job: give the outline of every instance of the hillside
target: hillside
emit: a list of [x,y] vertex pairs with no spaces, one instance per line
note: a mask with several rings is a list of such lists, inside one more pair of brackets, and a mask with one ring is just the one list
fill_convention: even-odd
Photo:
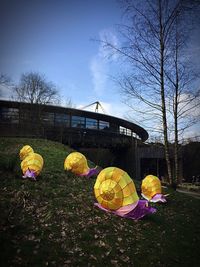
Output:
[[[149,266],[164,267],[170,266],[192,267],[199,266],[200,229],[199,225],[200,217],[199,206],[200,200],[171,191],[166,205],[156,205],[157,213],[137,222],[108,214],[94,207],[95,198],[93,192],[95,178],[81,178],[63,170],[63,163],[65,158],[72,150],[68,147],[58,143],[40,139],[0,138],[0,172],[1,176],[0,183],[0,243],[1,247],[0,266],[36,266],[57,266],[61,267],[72,266],[124,266],[145,267]],[[45,163],[42,173],[36,182],[21,179],[20,161],[18,155],[20,148],[27,144],[31,145],[35,151],[43,156]],[[90,162],[91,166],[95,165]]]

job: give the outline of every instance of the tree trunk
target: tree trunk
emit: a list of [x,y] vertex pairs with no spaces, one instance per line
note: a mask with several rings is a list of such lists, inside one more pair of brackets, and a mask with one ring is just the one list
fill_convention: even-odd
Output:
[[175,116],[174,119],[175,134],[174,149],[174,154],[175,170],[175,181],[178,185],[181,182],[179,176],[179,164],[178,159],[179,161],[178,153],[179,155],[178,150],[178,129],[177,114],[177,105],[176,108],[174,115]]
[[165,155],[167,167],[168,176],[167,178],[169,183],[172,184],[173,184],[171,169],[170,157],[169,152],[168,132],[167,123],[166,112],[165,95],[165,91],[164,72],[164,48],[165,50],[164,44],[163,29],[162,14],[161,1],[159,1],[159,11],[160,19],[159,17],[160,27],[160,91],[161,95],[162,111],[162,115],[163,131],[164,137]]
[[172,174],[171,170],[171,166],[169,150],[168,133],[167,128],[166,111],[165,104],[165,100],[164,91],[162,87],[161,86],[161,91],[162,105],[162,109],[163,115],[162,113],[163,119],[163,129],[164,139],[165,151],[165,155],[167,167],[168,176],[167,178],[169,183],[172,184],[173,184]]
[[174,107],[174,156],[175,174],[175,183],[178,184],[182,181],[179,180],[179,168],[178,145],[178,103],[179,83],[179,79],[178,60],[178,41],[177,24],[177,20],[176,22],[176,38],[175,57],[175,71],[176,77],[175,88]]

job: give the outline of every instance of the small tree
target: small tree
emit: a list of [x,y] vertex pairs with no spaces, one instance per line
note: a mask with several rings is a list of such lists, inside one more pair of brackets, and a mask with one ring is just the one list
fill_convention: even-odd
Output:
[[53,83],[46,80],[44,76],[36,72],[29,72],[31,73],[22,74],[19,84],[19,85],[14,87],[14,98],[19,101],[24,102],[40,104],[49,104],[51,103],[58,104],[60,100],[59,99],[59,95],[58,91]]

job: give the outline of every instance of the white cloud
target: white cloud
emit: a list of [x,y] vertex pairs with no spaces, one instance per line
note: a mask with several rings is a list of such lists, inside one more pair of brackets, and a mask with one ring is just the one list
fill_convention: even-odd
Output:
[[193,138],[197,137],[195,138],[200,138],[200,125],[199,123],[197,124],[192,126],[185,131],[183,135],[183,139],[189,138]]
[[108,80],[109,68],[109,63],[108,59],[112,59],[112,61],[115,61],[117,57],[114,53],[112,56],[111,51],[104,47],[103,41],[105,40],[112,43],[114,45],[118,45],[118,40],[115,34],[109,29],[105,29],[105,30],[100,31],[99,36],[100,43],[99,45],[97,54],[93,56],[93,57],[90,62],[90,69],[92,76],[92,80],[94,88],[94,92],[99,96],[103,95],[106,89]]
[[98,55],[97,55],[93,57],[90,63],[90,70],[92,75],[92,79],[94,90],[94,92],[98,95],[96,96],[101,96],[106,88],[107,76],[106,70],[108,69],[107,66],[106,62]]
[[114,47],[119,47],[119,41],[116,35],[111,29],[105,29],[101,31],[100,32],[99,34],[100,38],[99,55],[104,58],[109,58],[115,61],[116,60],[118,59],[118,55],[112,48],[106,47],[105,43],[109,43]]
[[[180,101],[179,108],[180,116],[178,122],[178,124],[180,132],[180,139],[191,138],[198,136],[200,136],[200,98],[193,99],[193,96],[187,93],[182,93],[180,97]],[[183,133],[182,129],[184,129]]]
[[0,98],[3,100],[10,100],[12,93],[13,93],[12,88],[11,86],[1,85],[0,86]]

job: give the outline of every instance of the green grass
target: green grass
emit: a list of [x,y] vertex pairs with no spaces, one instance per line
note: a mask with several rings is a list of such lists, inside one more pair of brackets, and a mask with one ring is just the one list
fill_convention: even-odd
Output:
[[[0,182],[0,243],[1,247],[0,260],[0,266],[27,266],[31,267],[50,266],[85,266],[120,266],[143,267],[151,266],[158,267],[176,266],[187,267],[199,266],[200,230],[199,224],[200,215],[199,208],[200,200],[170,190],[167,204],[162,205],[154,204],[157,208],[157,213],[136,222],[129,219],[124,219],[104,212],[94,207],[95,198],[93,194],[93,189],[95,178],[81,178],[63,170],[63,163],[65,158],[71,150],[67,146],[46,140],[5,138],[0,140],[0,170],[1,175]],[[43,170],[37,182],[21,179],[20,162],[18,156],[20,148],[26,144],[31,145],[34,150],[42,155],[45,162]]]

